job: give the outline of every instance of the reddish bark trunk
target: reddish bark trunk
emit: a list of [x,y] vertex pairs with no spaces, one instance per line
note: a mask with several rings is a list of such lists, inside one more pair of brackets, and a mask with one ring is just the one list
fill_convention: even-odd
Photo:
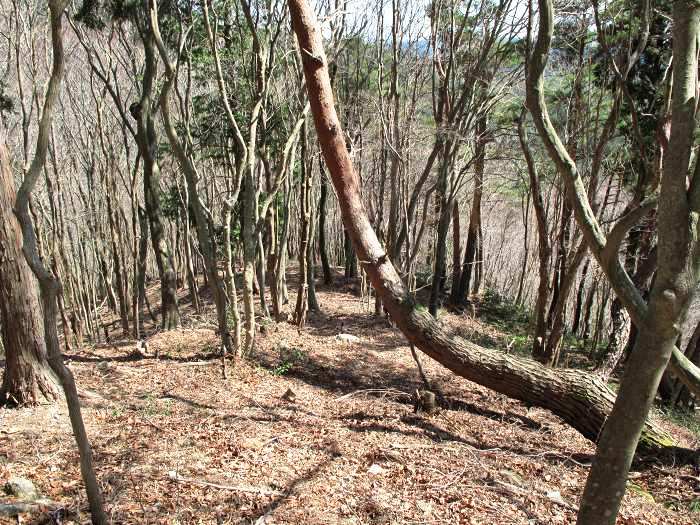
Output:
[[55,400],[58,396],[58,380],[49,367],[43,333],[43,324],[36,280],[22,253],[22,234],[13,212],[15,189],[12,174],[8,163],[2,162],[0,166],[0,328],[5,355],[5,370],[0,391],[0,404],[23,405]]

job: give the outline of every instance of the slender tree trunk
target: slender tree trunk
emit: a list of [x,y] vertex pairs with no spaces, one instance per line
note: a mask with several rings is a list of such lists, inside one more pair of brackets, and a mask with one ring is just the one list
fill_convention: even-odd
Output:
[[566,317],[566,308],[569,296],[575,280],[579,265],[586,253],[587,247],[583,240],[576,251],[572,260],[566,264],[566,273],[560,285],[559,293],[557,302],[553,309],[553,320],[549,336],[546,345],[545,350],[540,360],[544,363],[550,366],[557,366],[560,355],[562,339],[564,334]]
[[254,167],[246,170],[244,177],[243,198],[242,236],[243,240],[243,296],[245,341],[242,353],[246,356],[251,354],[254,346],[256,325],[254,297],[257,236],[255,231],[256,219],[256,209]]
[[229,310],[231,316],[233,335],[232,343],[234,356],[240,351],[241,345],[241,335],[240,316],[238,308],[238,300],[234,269],[235,263],[233,253],[231,235],[232,213],[232,204],[228,203],[225,205],[224,218],[225,254],[225,272],[227,293],[227,297],[230,303]]
[[327,209],[328,189],[328,184],[323,165],[323,159],[319,156],[320,183],[321,187],[320,192],[318,226],[319,249],[323,273],[323,280],[325,285],[329,285],[333,283],[333,273],[329,261],[326,238],[326,229],[325,225]]
[[300,233],[298,259],[299,263],[299,282],[295,312],[295,322],[299,328],[303,328],[306,319],[306,315],[308,308],[308,267],[310,240],[311,212],[310,208],[311,186],[311,178],[307,168],[307,149],[306,124],[303,124],[301,134],[301,178],[299,188],[299,211],[300,215],[299,224]]
[[529,225],[530,199],[531,192],[528,192],[524,198],[525,202],[522,206],[523,210],[522,214],[523,218],[524,231],[523,240],[523,252],[524,250],[523,262],[518,283],[518,290],[515,301],[516,305],[523,305],[524,281],[529,269],[529,234],[530,230]]
[[143,163],[145,209],[149,222],[151,240],[161,283],[161,328],[168,330],[176,328],[179,322],[179,314],[177,300],[177,277],[173,255],[167,242],[160,205],[160,171],[157,160],[158,141],[153,114],[153,87],[157,74],[157,60],[155,54],[153,37],[148,34],[142,34],[146,60],[146,67],[144,72],[140,102],[131,106],[130,110],[137,123],[137,142]]
[[[307,200],[309,204],[309,241],[307,249],[307,278],[308,304],[308,309],[313,312],[320,313],[320,307],[315,286],[315,257],[314,244],[316,225],[316,218],[313,205],[312,205],[314,177],[313,176],[313,166],[310,159],[308,166],[308,195]],[[305,129],[301,133],[305,133]],[[306,123],[303,127],[306,128]],[[307,139],[304,139],[305,144]]]
[[451,205],[448,194],[448,189],[450,166],[449,154],[452,144],[446,146],[443,152],[438,179],[436,213],[438,221],[435,239],[433,272],[428,309],[432,316],[436,318],[438,309],[441,303],[441,296],[444,289],[446,278],[447,239],[451,212]]
[[266,292],[267,284],[267,273],[266,269],[267,255],[268,250],[263,240],[263,235],[262,231],[257,233],[258,254],[256,260],[256,273],[259,287],[260,309],[261,313],[265,318],[270,316],[267,304]]
[[557,320],[558,310],[558,306],[566,297],[559,297],[565,295],[569,291],[563,289],[565,281],[567,281],[569,273],[568,263],[569,249],[570,225],[572,212],[572,208],[565,196],[562,203],[560,225],[557,246],[554,275],[552,276],[551,297],[551,301],[547,316],[547,326],[551,329]]
[[279,241],[276,248],[277,251],[275,269],[275,300],[277,303],[277,319],[280,320],[282,307],[287,302],[286,271],[288,256],[288,249],[290,229],[290,222],[291,186],[290,178],[288,176],[285,181],[284,202],[284,206],[283,210],[284,220]]
[[544,204],[538,171],[529,146],[529,141],[525,125],[525,114],[523,110],[518,121],[518,128],[520,143],[527,165],[538,234],[538,257],[539,261],[538,270],[539,281],[534,309],[535,313],[532,354],[534,358],[541,360],[540,356],[544,356],[547,336],[546,310],[550,295],[549,278],[549,268],[551,257],[551,249],[548,232],[546,210]]
[[[263,74],[264,64],[260,63],[256,71],[256,85],[258,98],[251,112],[247,152],[248,152],[247,165],[243,174],[242,217],[241,215],[242,226],[241,230],[243,245],[243,291],[244,325],[245,338],[242,353],[244,357],[252,354],[255,343],[256,328],[254,294],[256,278],[256,263],[258,244],[258,199],[256,190],[257,186],[258,160],[256,153],[257,130],[262,113],[263,101]],[[255,44],[259,60],[260,58],[257,39]],[[264,295],[264,288],[259,292]]]
[[[315,267],[313,259],[313,254],[309,252],[307,264],[307,274],[308,296],[308,307],[311,312],[320,312],[320,306],[316,292],[315,283]],[[313,238],[313,231],[311,234],[311,238]],[[313,224],[310,230],[314,229]]]
[[[184,199],[180,191],[181,208],[183,220],[183,240],[182,244],[185,252],[185,268],[188,286],[190,293],[191,302],[197,315],[200,315],[202,310],[194,267],[190,230],[190,216],[189,212],[190,206],[194,207],[192,203],[187,181],[184,190]],[[184,171],[182,164],[180,168]],[[168,104],[166,99],[165,104]]]
[[613,373],[623,356],[624,351],[627,346],[631,325],[629,314],[625,310],[620,300],[616,297],[611,301],[610,312],[611,327],[608,339],[608,344],[604,351],[603,358],[604,363],[600,369],[601,376],[606,379]]
[[265,227],[267,246],[267,274],[269,277],[269,283],[272,314],[272,318],[276,321],[280,321],[281,317],[281,305],[279,289],[280,281],[278,273],[280,268],[277,223],[277,208],[274,204],[267,211],[265,219]]
[[583,321],[580,335],[583,340],[586,341],[590,338],[590,324],[596,292],[598,287],[596,286],[591,286],[588,293],[584,307]]
[[452,279],[450,300],[452,304],[457,305],[461,302],[459,294],[459,286],[461,274],[461,238],[459,210],[459,203],[457,198],[453,204],[452,215],[453,241],[453,258]]
[[351,239],[346,230],[344,230],[344,250],[345,272],[345,279],[353,279],[357,277],[357,261],[354,249],[352,243]]
[[571,333],[578,334],[581,323],[586,281],[590,263],[590,258],[586,258],[581,273],[577,290],[573,316]]
[[[622,359],[626,349],[630,348],[629,342],[630,332],[632,326],[629,315],[625,310],[621,300],[616,296],[611,303],[610,310],[611,327],[608,339],[608,343],[603,355],[604,363],[601,369],[601,375],[607,379],[614,371]],[[625,250],[625,269],[631,273],[635,271],[636,257],[640,247],[640,235],[638,226],[628,233],[628,241]],[[623,214],[631,211],[632,203],[624,210]],[[635,283],[639,285],[642,283]]]
[[118,313],[118,304],[112,283],[111,272],[108,266],[107,261],[102,250],[96,250],[95,256],[99,262],[100,272],[109,309],[113,312]]
[[134,301],[132,307],[135,313],[134,319],[135,327],[135,337],[138,339],[143,332],[144,305],[146,301],[146,293],[145,286],[147,266],[148,241],[149,237],[149,222],[145,210],[140,206],[138,206],[139,229],[138,256],[135,266],[136,279],[135,288]]
[[[400,122],[400,96],[398,88],[399,64],[399,58],[401,50],[401,45],[399,31],[401,13],[396,0],[392,0],[392,5],[391,46],[392,46],[390,82],[390,90],[387,105],[391,114],[391,146],[389,152],[391,159],[389,173],[390,178],[389,199],[389,212],[387,228],[387,248],[389,253],[395,253],[394,247],[397,243],[397,237],[399,221],[400,193],[400,187],[399,172],[401,164],[401,153],[402,146]],[[385,152],[390,148],[384,148]],[[381,177],[384,179],[384,172]]]
[[[466,300],[471,288],[475,283],[472,283],[472,277],[479,273],[482,262],[483,254],[478,252],[481,241],[481,204],[483,191],[486,145],[486,131],[487,123],[485,117],[480,117],[475,130],[476,140],[476,146],[474,172],[474,189],[464,259],[461,274],[461,280],[459,290],[459,296],[462,301]],[[476,279],[476,289],[480,286],[480,279]]]

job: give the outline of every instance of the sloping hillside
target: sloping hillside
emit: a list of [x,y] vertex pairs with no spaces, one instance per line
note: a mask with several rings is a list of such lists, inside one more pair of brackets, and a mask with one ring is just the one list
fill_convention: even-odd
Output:
[[[496,524],[572,523],[594,446],[548,413],[527,407],[456,377],[424,357],[422,361],[434,389],[444,395],[435,414],[415,410],[414,393],[422,385],[409,350],[399,332],[373,316],[360,299],[350,293],[319,290],[323,315],[312,315],[303,331],[288,323],[265,323],[255,357],[228,366],[228,379],[223,378],[216,336],[205,315],[188,319],[184,329],[151,335],[145,357],[136,354],[133,340],[86,348],[68,357],[81,391],[85,416],[109,510],[115,523],[311,523],[451,523]],[[87,523],[86,502],[64,405],[0,411],[0,481],[16,476],[31,479],[42,494],[54,502],[55,523]],[[696,524],[700,519],[692,510],[700,504],[698,471],[690,466],[644,465],[635,469],[618,523],[634,524]],[[684,444],[692,445],[692,433],[664,422]],[[51,524],[47,512],[37,511],[26,516]],[[471,321],[470,330],[478,331],[479,321]],[[18,518],[0,518],[16,524]]]

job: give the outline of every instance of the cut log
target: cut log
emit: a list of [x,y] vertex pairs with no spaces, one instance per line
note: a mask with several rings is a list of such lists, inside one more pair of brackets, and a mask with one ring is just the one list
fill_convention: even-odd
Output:
[[[325,55],[315,15],[307,0],[289,0],[292,22],[301,50],[307,91],[322,152],[338,196],[344,225],[360,261],[391,317],[410,343],[458,375],[524,403],[546,409],[557,415],[591,441],[595,442],[610,411],[616,395],[598,378],[584,371],[548,368],[533,361],[482,347],[458,337],[450,336],[425,308],[415,303],[375,234],[361,199],[359,181],[346,148],[344,136],[335,108]],[[638,449],[641,453],[655,455],[674,445],[672,438],[649,420],[645,425]]]

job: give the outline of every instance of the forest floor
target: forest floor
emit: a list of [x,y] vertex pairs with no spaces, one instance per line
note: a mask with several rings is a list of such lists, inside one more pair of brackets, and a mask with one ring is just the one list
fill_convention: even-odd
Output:
[[[405,339],[347,287],[318,290],[322,314],[311,314],[301,333],[291,323],[265,323],[253,358],[228,366],[228,378],[224,380],[211,310],[197,316],[185,308],[184,329],[150,335],[146,357],[136,356],[134,340],[121,340],[71,351],[66,357],[77,378],[98,475],[112,522],[134,524],[279,524],[388,523],[541,524],[574,523],[576,507],[595,447],[547,411],[524,405],[457,377],[425,356],[421,359],[431,382],[446,396],[435,414],[415,413],[412,393],[422,386]],[[57,504],[58,512],[26,514],[7,523],[90,523],[77,458],[64,403],[16,410],[0,409],[0,483],[15,475],[32,480],[43,495]],[[634,467],[618,524],[698,524],[700,518],[700,479],[697,467],[656,464]],[[458,322],[472,333],[505,340],[511,336],[466,314]],[[698,447],[700,437],[664,419],[660,423],[684,445]],[[345,342],[338,334],[353,334],[359,341]],[[457,319],[445,314],[447,323]]]

